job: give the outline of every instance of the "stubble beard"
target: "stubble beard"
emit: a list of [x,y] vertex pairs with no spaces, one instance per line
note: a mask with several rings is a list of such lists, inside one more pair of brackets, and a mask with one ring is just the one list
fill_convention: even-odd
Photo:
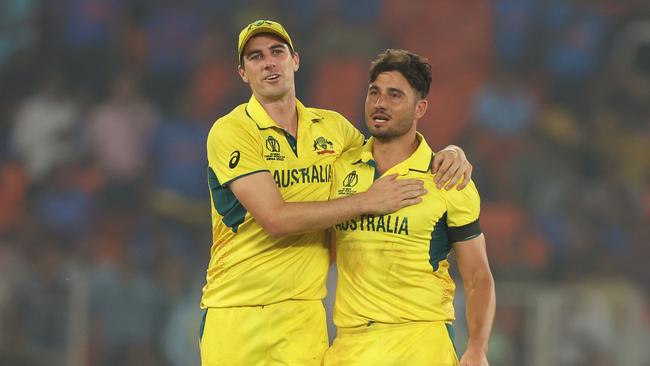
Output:
[[412,118],[404,118],[397,122],[394,126],[377,128],[375,127],[369,128],[370,135],[377,140],[383,143],[389,142],[394,139],[398,138],[405,135],[411,129],[412,123],[408,122],[413,120],[412,116],[408,116]]

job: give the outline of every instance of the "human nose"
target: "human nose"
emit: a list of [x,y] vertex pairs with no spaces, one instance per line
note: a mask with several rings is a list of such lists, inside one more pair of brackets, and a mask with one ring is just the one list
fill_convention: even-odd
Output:
[[373,103],[376,107],[380,107],[384,105],[384,99],[382,95],[381,94],[377,94],[375,97],[374,103]]
[[267,56],[268,57],[264,57],[264,68],[267,69],[272,68],[276,66],[275,60],[271,57]]

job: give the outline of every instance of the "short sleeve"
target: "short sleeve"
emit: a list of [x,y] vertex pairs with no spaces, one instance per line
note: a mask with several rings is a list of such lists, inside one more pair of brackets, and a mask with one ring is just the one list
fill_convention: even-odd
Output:
[[468,240],[482,233],[479,222],[480,208],[480,197],[476,188],[475,184],[471,181],[467,187],[460,191],[453,189],[444,193],[447,205],[447,223],[448,227],[447,232],[450,241],[453,242]]
[[220,185],[224,186],[238,178],[258,172],[263,171],[270,171],[263,157],[262,147],[259,135],[256,126],[247,126],[244,121],[230,120],[218,120],[213,126],[208,135],[207,144],[208,165],[216,176]]
[[342,133],[343,131],[344,141],[343,152],[347,151],[351,149],[359,147],[363,145],[365,140],[364,136],[361,133],[351,122],[341,115],[340,115]]

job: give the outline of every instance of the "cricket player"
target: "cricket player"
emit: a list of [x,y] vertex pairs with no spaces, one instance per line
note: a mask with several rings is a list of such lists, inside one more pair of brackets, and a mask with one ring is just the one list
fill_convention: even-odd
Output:
[[372,138],[363,146],[346,151],[334,164],[332,199],[362,194],[383,176],[398,174],[400,179],[418,179],[424,181],[427,192],[420,203],[402,208],[390,215],[363,214],[335,225],[338,280],[334,310],[334,321],[337,327],[337,337],[325,357],[325,366],[378,365],[427,365],[446,366],[459,365],[454,344],[451,324],[454,319],[453,301],[455,285],[449,274],[448,256],[453,248],[465,288],[469,337],[467,350],[459,361],[461,366],[487,366],[486,352],[495,309],[494,284],[487,258],[485,240],[479,224],[479,195],[473,183],[463,190],[439,190],[428,170],[434,154],[425,140],[415,129],[428,108],[426,99],[431,81],[431,68],[425,59],[408,51],[388,49],[372,63],[365,107],[365,118]]
[[[328,201],[332,178],[332,164],[343,152],[362,145],[364,138],[344,117],[333,111],[306,107],[296,99],[294,77],[301,61],[286,30],[277,22],[261,20],[250,24],[241,31],[238,44],[239,74],[252,90],[251,99],[216,121],[207,138],[208,179],[212,203],[213,242],[201,304],[204,314],[201,330],[200,346],[202,365],[320,365],[328,344],[325,316],[322,300],[326,294],[325,282],[330,259],[324,229],[361,215],[382,215],[419,202],[424,192],[422,180],[397,180],[394,176],[377,181],[365,193]],[[447,147],[433,166],[453,177],[449,183],[469,178],[471,167],[458,147]]]

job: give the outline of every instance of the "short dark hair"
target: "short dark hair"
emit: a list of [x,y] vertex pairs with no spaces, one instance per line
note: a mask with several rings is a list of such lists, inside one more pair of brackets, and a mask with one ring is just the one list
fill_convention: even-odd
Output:
[[370,83],[374,82],[380,73],[391,71],[398,71],[404,76],[412,87],[419,93],[422,100],[428,95],[432,78],[431,66],[426,58],[406,50],[398,49],[388,49],[378,55],[376,59],[372,62],[369,71]]

